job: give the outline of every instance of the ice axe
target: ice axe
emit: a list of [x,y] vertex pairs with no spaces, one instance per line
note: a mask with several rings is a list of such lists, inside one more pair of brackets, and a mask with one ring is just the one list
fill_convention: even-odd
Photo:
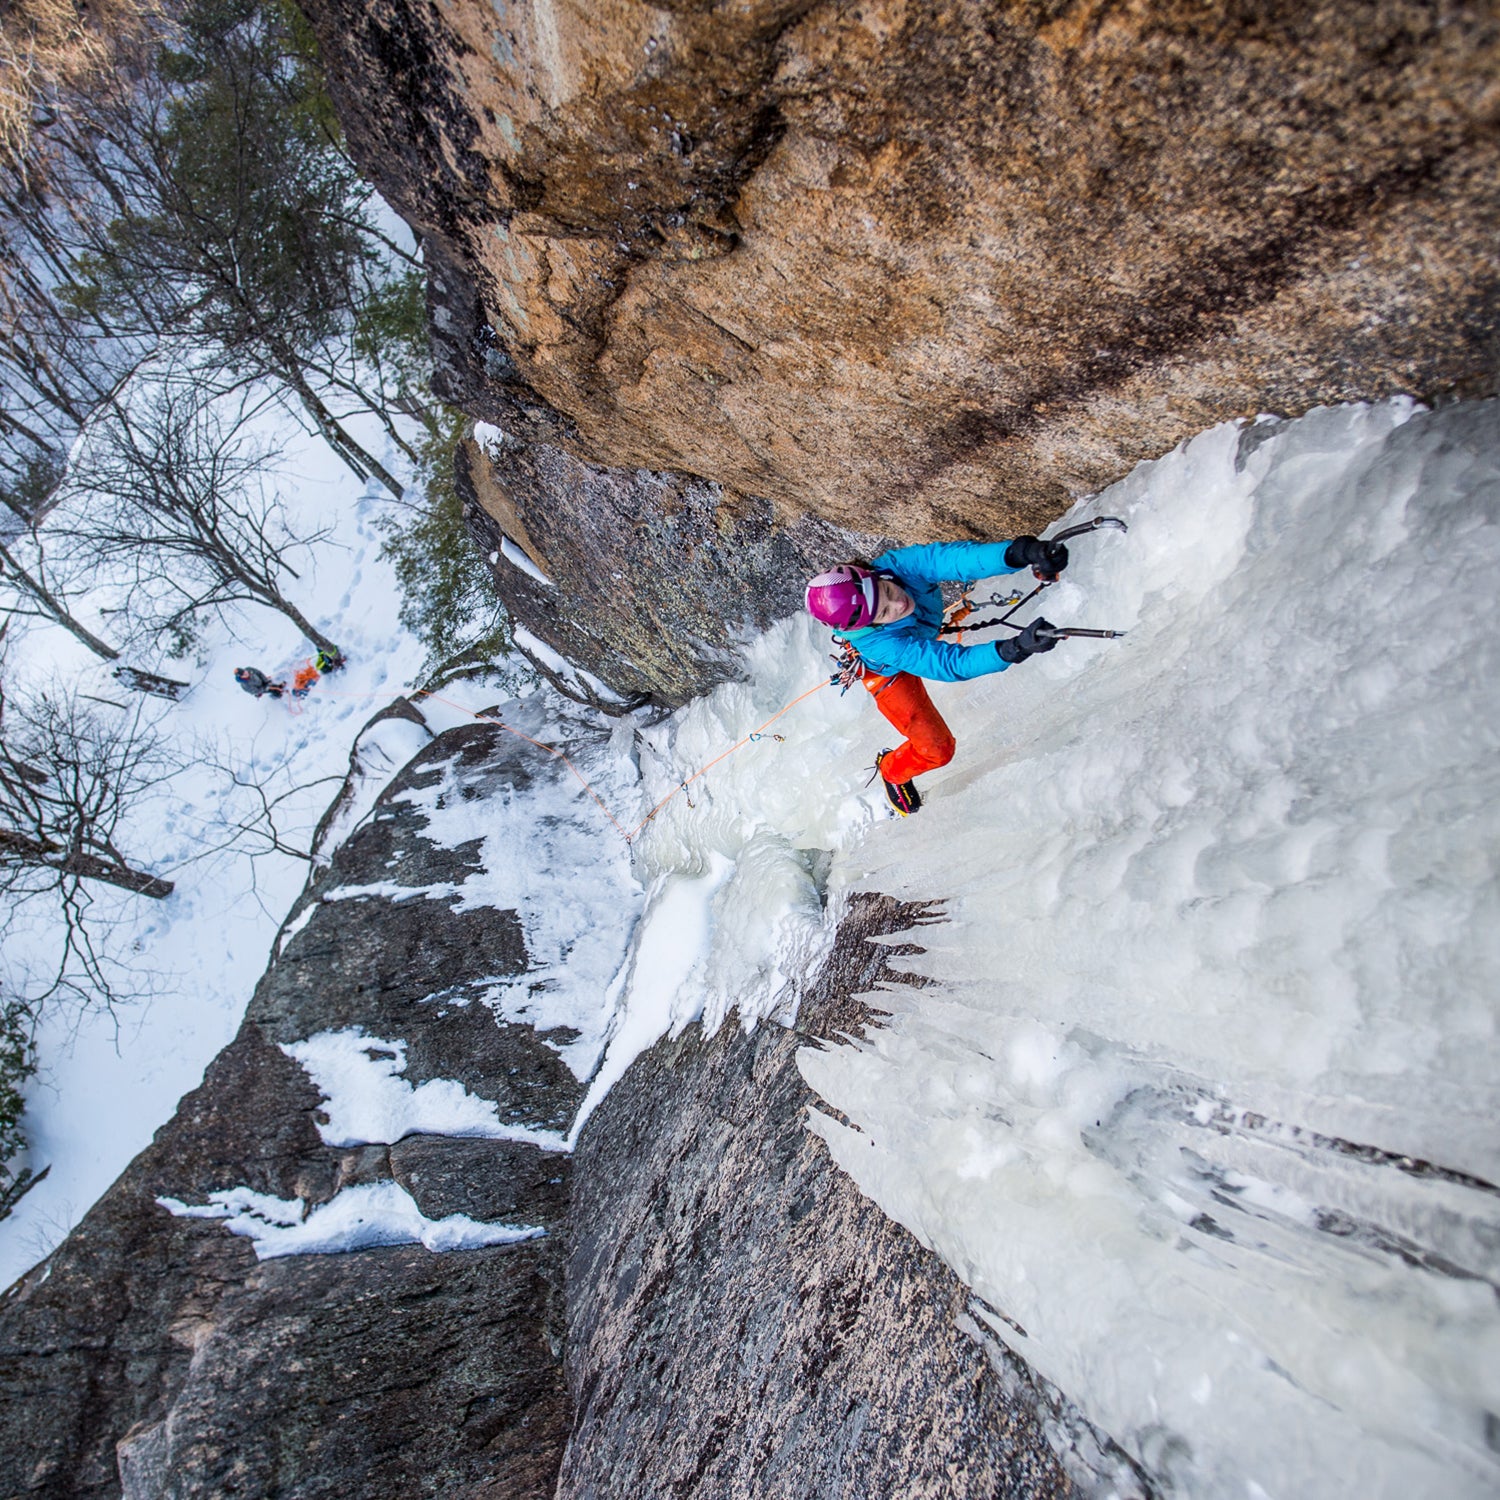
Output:
[[[1045,589],[1057,581],[1055,577],[1042,577],[1036,587],[1024,596],[1012,595],[1006,598],[994,597],[979,603],[978,607],[989,605],[1008,607],[1002,616],[976,622],[968,619],[972,606],[956,618],[939,628],[939,636],[999,627],[1015,630],[1023,628],[1013,623],[1013,616]],[[1057,542],[1101,529],[1129,530],[1126,522],[1116,517],[1102,516],[1071,527],[1046,540]],[[1053,638],[1082,637],[1113,639],[1124,635],[1124,631],[1103,631],[1069,627],[1052,630]]]
[[[1128,532],[1127,523],[1118,517],[1101,516],[1066,529],[1048,541],[1062,542],[1074,537],[1100,529],[1112,529]],[[1053,639],[1080,638],[1115,639],[1124,636],[1124,631],[1093,629],[1074,627],[1054,627],[1038,633]]]
[[1076,536],[1100,529],[1114,529],[1124,532],[1129,530],[1126,522],[1116,517],[1102,516],[1073,526],[1046,540],[1056,542],[1063,542]]
[[[1049,544],[1059,544],[1077,536],[1101,529],[1116,529],[1123,532],[1128,530],[1126,523],[1121,519],[1114,517],[1098,517],[1066,529],[1054,537],[1044,539]],[[1056,582],[1058,578],[1058,573],[1043,573],[1038,566],[1034,571],[1036,576],[1045,584]]]

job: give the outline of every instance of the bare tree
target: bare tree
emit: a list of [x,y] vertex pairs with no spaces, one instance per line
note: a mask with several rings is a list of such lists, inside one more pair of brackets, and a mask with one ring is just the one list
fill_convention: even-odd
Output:
[[102,714],[86,707],[76,693],[46,691],[0,700],[0,891],[6,898],[7,923],[27,904],[39,900],[53,904],[61,935],[46,975],[27,975],[30,1003],[37,1006],[62,990],[90,1002],[109,1004],[121,997],[118,972],[99,946],[98,922],[92,918],[93,888],[102,883],[155,900],[172,892],[173,883],[151,872],[120,847],[122,825],[134,803],[175,769],[140,710]]
[[20,458],[19,478],[0,474],[0,569],[0,596],[5,598],[6,625],[15,618],[40,618],[59,624],[97,656],[110,662],[118,659],[120,652],[94,634],[74,615],[58,586],[50,578],[36,523],[62,476],[62,463],[34,455]]
[[245,855],[252,865],[265,856],[276,855],[311,863],[314,854],[304,846],[313,830],[305,828],[299,833],[289,832],[287,824],[297,825],[297,805],[306,803],[315,788],[345,780],[341,775],[327,775],[304,782],[297,781],[285,763],[269,768],[249,768],[233,749],[210,742],[202,742],[194,751],[194,763],[223,777],[225,795],[221,799],[215,824],[205,827],[201,845],[194,858],[209,858],[230,847]]
[[83,707],[76,695],[48,691],[16,701],[0,697],[0,889],[26,895],[39,878],[42,890],[64,881],[99,880],[157,900],[170,894],[173,884],[135,866],[115,844],[118,826],[133,799],[165,776],[168,768],[156,739],[144,725],[141,712],[107,718]]
[[130,629],[158,636],[188,635],[196,617],[242,603],[260,604],[284,614],[320,649],[337,656],[338,645],[311,622],[283,590],[283,579],[298,577],[291,559],[328,535],[326,531],[294,536],[272,481],[273,458],[249,433],[252,410],[245,396],[227,403],[213,400],[187,380],[171,379],[155,383],[128,406],[116,398],[92,425],[71,466],[66,496],[47,519],[49,545],[62,548],[73,566],[92,575],[128,579]]
[[90,413],[128,378],[160,341],[156,333],[136,324],[120,325],[76,288],[79,260],[114,206],[88,199],[89,182],[70,155],[71,127],[60,141],[50,136],[37,144],[46,154],[0,161],[0,499],[30,522],[40,514],[63,471],[68,450]]
[[15,539],[0,539],[0,590],[10,595],[7,618],[41,618],[59,624],[102,660],[118,660],[119,651],[88,630],[72,613],[62,596],[48,584],[44,560],[39,549],[32,547],[28,557],[23,558]]

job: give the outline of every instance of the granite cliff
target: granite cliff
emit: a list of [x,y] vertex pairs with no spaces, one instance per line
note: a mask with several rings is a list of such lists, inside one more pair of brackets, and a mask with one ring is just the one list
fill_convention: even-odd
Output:
[[[1148,4],[1117,0],[638,3],[634,0],[310,0],[334,94],[356,157],[424,242],[443,391],[507,437],[465,462],[475,515],[526,548],[558,587],[539,601],[513,567],[496,563],[497,584],[522,622],[620,687],[677,700],[719,675],[734,632],[792,610],[805,562],[858,551],[871,538],[1014,534],[1217,420],[1403,391],[1425,398],[1495,391],[1500,302],[1492,233],[1500,205],[1500,21],[1484,3]],[[627,601],[603,629],[600,598]]]

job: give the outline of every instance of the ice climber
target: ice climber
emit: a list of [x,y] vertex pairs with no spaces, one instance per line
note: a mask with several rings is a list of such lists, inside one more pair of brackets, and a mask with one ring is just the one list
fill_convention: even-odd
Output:
[[285,691],[285,682],[274,682],[268,678],[266,674],[254,667],[241,667],[234,670],[234,676],[236,681],[244,691],[258,698],[265,694],[279,699]]
[[835,638],[852,657],[850,670],[869,691],[882,714],[905,739],[899,747],[879,752],[875,764],[892,807],[904,817],[922,804],[913,778],[949,763],[955,752],[955,739],[931,700],[922,680],[960,681],[998,672],[1058,644],[1050,622],[1038,617],[1010,639],[965,646],[942,640],[944,608],[939,586],[942,581],[976,580],[1031,567],[1042,581],[1054,581],[1069,561],[1066,545],[1028,535],[1005,542],[939,542],[888,550],[867,564],[853,562],[816,575],[807,585],[806,606],[816,618],[835,629]]

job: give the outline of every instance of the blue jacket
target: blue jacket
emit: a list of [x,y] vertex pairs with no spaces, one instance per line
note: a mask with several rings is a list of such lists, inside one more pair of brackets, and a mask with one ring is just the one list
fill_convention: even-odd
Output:
[[1019,571],[1004,562],[1008,541],[987,543],[959,541],[931,543],[890,550],[873,559],[873,569],[893,578],[911,595],[915,606],[913,613],[894,623],[839,632],[854,646],[868,669],[885,676],[903,672],[938,681],[961,681],[1004,670],[1008,664],[997,653],[992,642],[967,647],[942,640],[937,633],[943,621],[943,603],[938,584],[943,581],[971,581]]

